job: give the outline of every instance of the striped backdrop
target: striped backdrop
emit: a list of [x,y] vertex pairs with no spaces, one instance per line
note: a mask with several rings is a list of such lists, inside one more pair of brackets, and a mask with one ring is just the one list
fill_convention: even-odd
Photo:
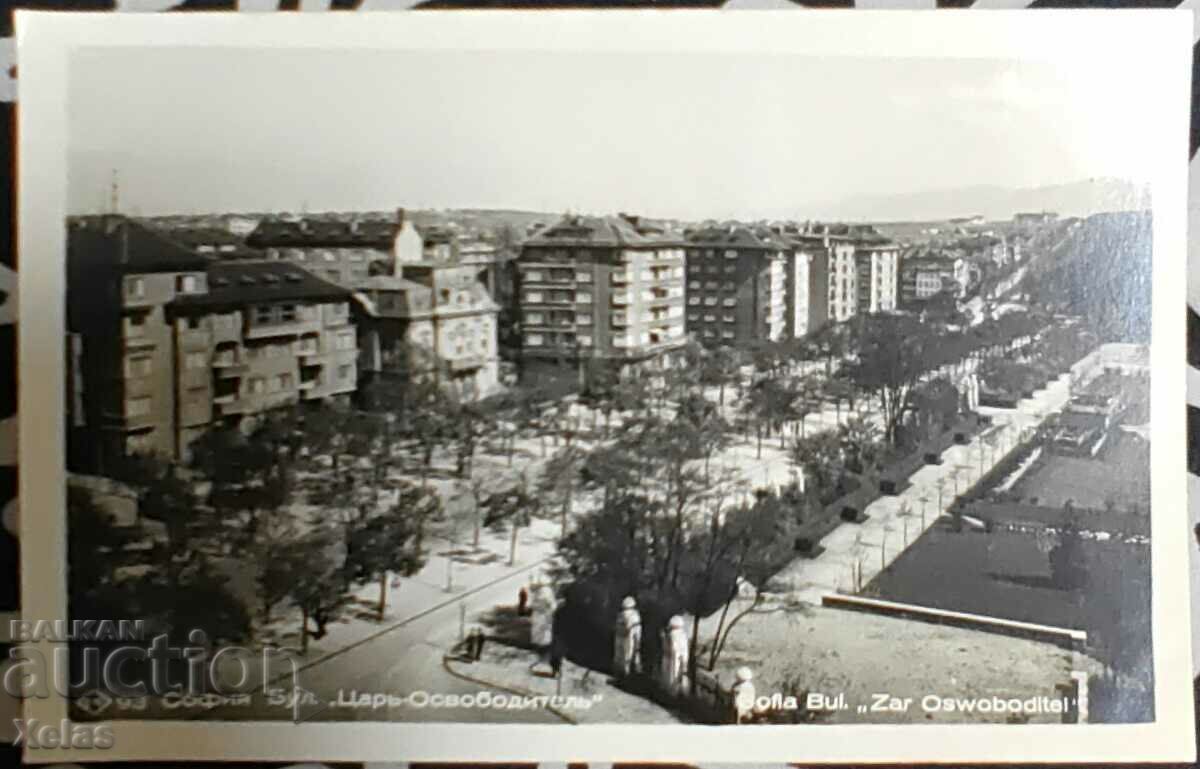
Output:
[[[12,9],[132,12],[183,12],[195,10],[223,10],[247,12],[338,12],[421,9],[492,8],[721,8],[734,10],[824,8],[902,9],[1022,9],[1195,8],[1198,12],[1192,41],[1200,41],[1200,0],[951,0],[671,0],[614,0],[606,3],[590,0],[232,0],[28,0],[23,2],[0,1],[0,147],[12,169],[14,108],[19,92],[12,39]],[[0,659],[8,657],[5,645],[8,622],[19,610],[17,590],[19,570],[15,537],[16,497],[16,363],[15,359],[17,307],[13,190],[11,183],[0,186],[0,505],[4,512],[4,525],[0,532]],[[1189,496],[1192,526],[1200,526],[1200,442],[1200,313],[1200,267],[1189,271],[1188,346]],[[1200,46],[1194,47],[1190,156],[1189,252],[1200,265],[1200,169],[1197,165],[1197,149],[1200,144]],[[11,719],[17,715],[16,704],[0,691],[0,743],[12,738]],[[301,769],[331,769],[318,764],[222,764],[220,769]],[[0,744],[0,767],[19,765],[19,752]],[[524,765],[491,765],[493,769],[575,768],[575,764],[528,764]],[[1193,612],[1193,656],[1200,661],[1200,610]],[[1193,548],[1192,597],[1200,596],[1200,558]],[[640,769],[635,764],[589,765],[593,768]],[[670,769],[670,765],[658,764],[656,769]],[[361,764],[333,765],[358,768]],[[447,764],[435,769],[452,769]],[[385,769],[385,765],[366,765]]]

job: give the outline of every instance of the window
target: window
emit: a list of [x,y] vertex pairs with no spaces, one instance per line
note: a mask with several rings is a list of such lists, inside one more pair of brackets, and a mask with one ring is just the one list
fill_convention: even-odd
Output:
[[705,285],[706,290],[716,290],[718,287],[718,282],[714,281],[707,281]]
[[533,346],[541,346],[544,342],[544,338],[542,334],[528,334],[526,337],[526,344]]
[[694,290],[699,290],[701,286],[701,281],[689,281],[689,289]]
[[528,282],[541,282],[545,279],[541,271],[530,270],[525,273],[525,280]]
[[722,337],[726,339],[732,339],[735,335],[734,331],[730,330],[724,330],[722,333]]
[[719,273],[721,269],[719,265],[713,265],[707,266],[707,272],[711,274]]
[[593,344],[593,340],[592,336],[588,335],[580,335],[578,338],[579,345],[582,347],[591,347]]
[[289,305],[291,304],[281,306],[280,311],[280,318],[282,322],[292,322],[296,320],[297,316],[297,309],[295,305]]
[[184,275],[176,277],[176,291],[180,293],[193,293],[197,291],[198,282],[196,276],[192,275]]
[[592,274],[587,272],[577,272],[576,275],[576,281],[582,283],[592,283]]
[[691,306],[698,306],[701,301],[700,297],[693,296],[688,299],[688,304]]
[[690,322],[698,322],[701,316],[697,313],[689,313],[687,316],[687,320]]
[[252,394],[260,394],[264,392],[265,388],[265,382],[263,378],[259,377],[253,377],[248,382],[248,391]]
[[322,256],[326,262],[332,262],[336,260],[335,255],[330,251],[327,250],[322,252]]
[[732,298],[727,298],[722,302],[723,306],[728,307],[732,307],[736,305],[736,300]]
[[576,323],[580,325],[592,325],[593,319],[591,315],[583,314],[576,314]]
[[542,292],[538,291],[532,291],[530,292],[526,292],[524,300],[529,303],[541,303],[544,301]]
[[125,288],[126,296],[132,298],[141,298],[145,296],[145,278],[137,277],[126,278]]
[[736,323],[736,316],[732,314],[723,314],[723,321],[726,323]]
[[580,304],[592,304],[592,295],[590,292],[580,291],[575,293],[575,301]]
[[200,328],[202,324],[202,319],[197,316],[188,316],[183,319],[184,328],[188,330],[195,330]]
[[191,370],[207,368],[207,355],[203,352],[188,352],[185,357],[185,368]]
[[706,297],[704,301],[705,306],[716,306],[718,299],[715,297]]
[[325,271],[328,280],[336,282],[340,280],[340,271],[334,269],[330,269]]
[[355,335],[352,333],[343,333],[338,336],[337,341],[337,350],[353,350],[355,347]]
[[538,312],[526,312],[526,322],[529,324],[542,324],[544,321],[544,317],[542,313]]
[[738,259],[738,252],[735,250],[726,250],[724,255],[726,259],[733,260]]
[[126,377],[140,377],[149,375],[152,371],[152,360],[148,357],[139,357],[135,358],[131,358],[126,361]]
[[148,415],[151,410],[151,398],[147,397],[130,398],[126,402],[126,417],[136,417]]
[[274,320],[274,314],[271,306],[256,306],[253,310],[253,321],[255,325],[268,324]]
[[732,291],[736,290],[735,282],[730,281],[724,281],[721,288],[725,291]]

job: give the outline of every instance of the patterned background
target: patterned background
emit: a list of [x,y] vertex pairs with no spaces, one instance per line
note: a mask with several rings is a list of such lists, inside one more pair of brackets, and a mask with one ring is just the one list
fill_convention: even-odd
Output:
[[[15,110],[18,96],[17,72],[12,38],[12,10],[17,9],[140,12],[234,11],[249,12],[347,12],[371,10],[445,9],[491,7],[532,9],[602,7],[765,9],[835,8],[890,9],[1028,9],[1195,8],[1199,12],[1192,40],[1200,42],[1200,0],[955,0],[728,0],[517,0],[279,0],[27,0],[23,2],[0,0],[0,153],[6,153],[5,166],[13,168]],[[17,508],[16,469],[16,327],[17,317],[14,190],[11,182],[0,186],[0,505],[3,509],[3,526],[0,530],[0,658],[7,658],[8,619],[19,609],[19,563],[15,536]],[[1188,344],[1189,377],[1188,399],[1190,498],[1200,501],[1200,317],[1194,308],[1200,308],[1200,269],[1189,271]],[[1190,150],[1189,253],[1200,261],[1200,169],[1197,165],[1197,149],[1200,145],[1200,45],[1194,46]],[[11,719],[17,715],[16,704],[0,691],[0,743],[12,738]],[[348,765],[212,764],[223,769],[284,769],[336,769]],[[16,766],[20,759],[18,751],[0,744],[0,766]],[[1200,595],[1200,564],[1193,562],[1192,596]],[[1191,523],[1200,526],[1200,504],[1191,504]],[[537,764],[488,766],[494,769],[533,769]],[[1200,642],[1200,625],[1193,625],[1193,648]],[[639,769],[635,764],[618,764],[619,769]],[[432,765],[428,769],[453,769],[447,765]],[[372,765],[370,769],[385,769],[385,765]]]

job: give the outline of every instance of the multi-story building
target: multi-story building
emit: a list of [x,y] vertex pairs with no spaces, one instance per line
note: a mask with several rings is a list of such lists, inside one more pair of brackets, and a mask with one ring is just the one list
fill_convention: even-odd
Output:
[[855,245],[857,305],[855,313],[871,313],[890,312],[897,309],[899,260],[899,246],[889,241],[882,242],[860,242]]
[[848,236],[838,235],[831,235],[827,237],[829,257],[828,301],[828,316],[830,321],[840,323],[848,320],[858,313],[858,269],[855,244]]
[[702,344],[743,346],[756,341],[783,339],[788,330],[789,246],[773,233],[735,224],[702,228],[688,234],[686,251],[687,283],[686,327],[689,334]]
[[819,329],[830,320],[830,274],[832,250],[826,238],[799,235],[790,239],[792,243],[788,268],[791,287],[788,293],[787,326],[786,336],[794,338],[802,337]]
[[599,367],[620,371],[630,364],[669,360],[671,352],[685,344],[684,291],[684,244],[632,217],[588,217],[571,215],[539,231],[524,243],[517,261],[517,298],[520,320],[520,362],[524,377],[553,377],[562,382],[576,375],[581,382]]
[[432,378],[462,400],[472,400],[492,394],[498,386],[497,306],[480,280],[475,265],[422,261],[396,261],[392,274],[372,276],[361,284],[359,294],[361,312],[362,354],[360,365],[368,391],[374,382],[383,387],[404,387],[412,379]]
[[288,261],[323,279],[351,289],[355,288],[375,272],[390,272],[393,261],[398,257],[408,261],[424,260],[424,242],[403,209],[398,210],[394,221],[353,218],[345,220],[312,219],[311,218],[263,220],[247,239],[247,245],[262,250],[267,258]]
[[965,292],[965,260],[951,257],[923,249],[912,249],[900,259],[900,305],[909,308],[942,294],[959,299]]
[[75,469],[100,470],[114,458],[133,453],[153,453],[172,459],[186,459],[189,444],[213,424],[244,425],[257,414],[280,405],[347,395],[356,389],[356,335],[349,316],[350,292],[283,262],[245,260],[225,261],[209,258],[123,216],[75,219],[69,224],[67,305],[70,454]]
[[1052,223],[1058,218],[1058,214],[1054,212],[1044,212],[1022,212],[1014,214],[1013,223],[1019,226],[1034,226]]

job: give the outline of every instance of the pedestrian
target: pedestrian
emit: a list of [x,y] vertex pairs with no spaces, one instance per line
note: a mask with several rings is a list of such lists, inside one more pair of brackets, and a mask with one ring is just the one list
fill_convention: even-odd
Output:
[[486,637],[482,629],[477,626],[473,631],[472,636],[471,653],[471,657],[473,661],[477,662],[481,659],[484,648]]
[[522,586],[519,591],[518,598],[518,616],[525,616],[528,612],[529,593],[526,587]]
[[559,678],[561,674],[562,663],[565,651],[565,644],[560,634],[556,634],[551,644],[550,663],[552,673],[555,678]]

